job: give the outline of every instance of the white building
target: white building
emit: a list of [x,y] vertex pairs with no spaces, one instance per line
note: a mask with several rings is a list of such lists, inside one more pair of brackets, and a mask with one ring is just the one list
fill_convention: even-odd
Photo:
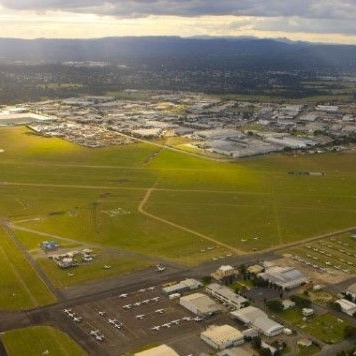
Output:
[[201,293],[194,293],[189,295],[181,297],[180,300],[180,305],[181,305],[193,313],[200,316],[209,316],[221,311],[221,307],[214,301],[206,295]]
[[[356,283],[354,283],[352,284],[348,287],[346,291],[346,295],[350,296],[354,302],[356,299]],[[356,238],[356,235],[355,236]]]
[[284,327],[280,324],[269,318],[266,313],[261,310],[257,308],[252,306],[248,306],[248,307],[237,310],[230,313],[231,316],[239,320],[247,325],[255,328],[265,335],[269,337],[275,336],[283,332]]
[[202,286],[202,283],[194,279],[186,279],[178,283],[168,286],[162,288],[163,293],[168,295],[174,293],[181,293],[185,291],[197,289]]
[[211,346],[217,350],[223,350],[227,348],[232,346],[236,346],[240,345],[244,343],[244,335],[237,329],[229,325],[225,324],[220,326],[213,325],[209,326],[207,330],[201,333],[201,339]]
[[207,293],[214,297],[224,304],[239,309],[243,307],[248,303],[247,299],[239,295],[234,292],[229,288],[216,283],[211,283],[213,284],[209,284],[206,288]]
[[356,310],[356,304],[346,299],[338,299],[340,300],[336,300],[335,303],[339,304],[341,308],[341,311],[351,316],[352,316],[355,314]]
[[134,356],[178,356],[180,355],[173,350],[173,349],[166,345],[162,345],[155,347],[141,352],[135,353]]
[[226,280],[231,279],[233,280],[234,279],[238,276],[239,272],[233,267],[229,265],[221,265],[216,271],[211,274],[211,277],[218,281]]
[[274,266],[269,268],[264,272],[257,275],[258,277],[275,285],[279,286],[285,290],[289,290],[300,286],[308,282],[308,280],[300,271],[293,267],[286,267]]

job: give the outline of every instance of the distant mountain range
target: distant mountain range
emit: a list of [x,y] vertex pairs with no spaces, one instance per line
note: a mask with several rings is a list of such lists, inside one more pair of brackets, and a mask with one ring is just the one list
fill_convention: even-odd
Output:
[[66,39],[39,39],[31,40],[0,38],[0,61],[10,62],[19,61],[30,63],[61,63],[67,61],[93,61],[108,62],[114,65],[120,64],[128,66],[145,66],[165,69],[213,69],[230,68],[237,69],[242,68],[272,70],[309,70],[316,71],[320,70],[347,71],[356,69],[356,46],[342,45],[315,44],[304,42],[294,42],[283,39],[276,40],[245,37],[237,38],[196,38],[161,37],[115,37],[111,38],[70,40]]

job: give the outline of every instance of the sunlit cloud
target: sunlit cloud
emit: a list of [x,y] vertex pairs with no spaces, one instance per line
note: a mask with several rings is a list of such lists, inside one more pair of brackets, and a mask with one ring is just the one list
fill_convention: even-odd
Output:
[[85,38],[113,36],[230,36],[283,37],[298,40],[356,44],[356,25],[354,19],[356,15],[356,1],[346,0],[337,1],[321,0],[301,0],[295,1],[265,0],[267,1],[249,0],[234,1],[188,0],[106,0],[0,0],[0,24],[2,37],[36,38],[40,37],[55,38]]

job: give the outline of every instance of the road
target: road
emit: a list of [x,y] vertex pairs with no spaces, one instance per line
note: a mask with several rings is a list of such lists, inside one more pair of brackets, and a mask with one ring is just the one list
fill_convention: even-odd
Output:
[[[200,279],[208,275],[221,265],[221,261],[208,262],[192,268],[187,268],[182,266],[168,265],[165,272],[159,273],[153,268],[123,276],[85,284],[63,290],[58,290],[44,273],[37,265],[29,253],[17,238],[12,228],[15,228],[6,219],[0,216],[0,223],[27,260],[47,286],[58,299],[56,304],[37,308],[30,310],[14,313],[0,312],[0,331],[4,331],[27,326],[45,324],[53,325],[66,332],[76,340],[85,350],[91,350],[90,354],[95,354],[97,346],[84,335],[78,337],[78,332],[72,328],[71,324],[65,323],[58,317],[60,311],[65,308],[101,300],[112,296],[133,291],[153,285],[161,285],[169,281],[183,279],[189,277]],[[272,248],[257,253],[245,254],[224,259],[224,264],[237,265],[254,263],[275,258],[277,252],[284,248],[297,246],[310,241],[320,240],[341,233],[354,230],[355,226],[347,229],[314,237],[309,239]],[[213,242],[222,245],[220,242],[201,234],[146,212],[144,207],[155,187],[151,187],[146,193],[139,205],[138,210],[145,215]],[[328,345],[323,348],[321,355],[333,355],[339,351],[350,346],[350,342],[346,341],[338,345]],[[0,344],[0,356],[5,353]],[[226,249],[232,247],[223,244]],[[237,249],[233,252],[241,253]]]
[[183,150],[170,146],[153,142],[148,140],[146,140],[131,136],[126,134],[120,133],[120,135],[133,140],[137,142],[148,144],[152,146],[152,145],[158,147],[162,149],[166,149],[172,151],[177,152],[181,154],[185,154],[190,156],[213,161],[220,162],[233,162],[233,160],[231,159],[221,158],[209,156],[205,154],[200,154]]

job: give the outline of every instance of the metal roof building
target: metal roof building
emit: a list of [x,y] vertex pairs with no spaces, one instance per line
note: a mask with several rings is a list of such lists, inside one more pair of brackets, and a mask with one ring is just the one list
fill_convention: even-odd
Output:
[[214,301],[206,295],[201,293],[194,293],[189,295],[181,297],[180,300],[180,305],[181,305],[193,313],[200,316],[208,316],[220,311],[221,311],[221,307]]
[[280,334],[283,330],[284,326],[276,322],[268,317],[268,315],[261,310],[257,308],[252,306],[248,306],[248,307],[237,310],[230,313],[233,318],[236,318],[246,324],[255,328],[265,335],[271,337]]
[[180,355],[173,350],[173,349],[166,345],[161,345],[157,347],[156,347],[140,352],[134,354],[134,356],[178,356]]
[[186,279],[178,283],[165,287],[162,288],[162,292],[166,294],[179,293],[190,290],[193,290],[198,288],[203,285],[202,284],[202,283],[194,279]]
[[213,325],[209,326],[207,330],[201,333],[201,339],[214,348],[218,350],[222,350],[229,347],[234,346],[240,345],[244,343],[244,335],[237,329],[229,325],[225,324],[220,326]]
[[229,288],[225,286],[223,286],[217,283],[212,283],[212,284],[207,285],[206,290],[209,294],[217,299],[223,303],[228,305],[237,309],[239,309],[247,304],[248,300],[234,292]]
[[308,282],[308,280],[300,271],[293,267],[286,267],[274,266],[269,268],[264,272],[258,274],[257,276],[275,285],[279,286],[284,289],[292,289],[300,286]]

